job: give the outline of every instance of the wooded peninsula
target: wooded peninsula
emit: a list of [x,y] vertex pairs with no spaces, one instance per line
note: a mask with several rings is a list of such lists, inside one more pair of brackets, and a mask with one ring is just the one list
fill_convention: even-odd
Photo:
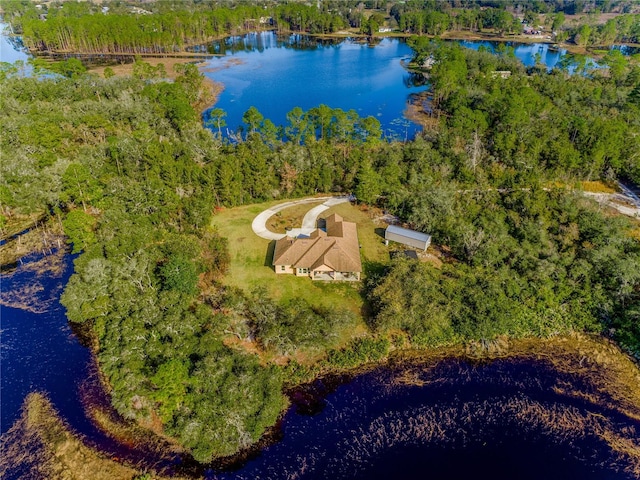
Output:
[[[640,222],[605,209],[581,193],[587,183],[606,189],[620,179],[640,184],[640,60],[614,49],[602,54],[603,70],[571,75],[563,68],[526,67],[506,48],[500,53],[470,50],[426,36],[457,30],[522,33],[522,15],[534,26],[543,17],[566,40],[582,46],[607,46],[621,42],[640,42],[640,17],[629,0],[604,2],[619,13],[600,25],[588,20],[596,2],[524,1],[508,12],[503,1],[320,2],[320,8],[296,2],[284,3],[158,1],[134,6],[147,13],[132,12],[133,3],[48,2],[46,10],[27,0],[2,2],[4,18],[32,52],[166,54],[256,28],[322,34],[353,28],[372,37],[387,23],[406,35],[415,55],[412,63],[420,68],[428,58],[432,110],[422,132],[411,142],[383,140],[379,120],[325,105],[290,111],[285,125],[277,125],[248,104],[242,129],[231,139],[221,134],[226,112],[214,108],[205,119],[200,112],[208,91],[196,64],[179,65],[171,81],[163,70],[136,58],[132,76],[94,75],[74,56],[54,63],[35,59],[31,76],[15,65],[2,65],[0,73],[0,227],[7,236],[26,218],[42,217],[61,226],[77,258],[74,273],[61,298],[70,321],[84,326],[94,339],[95,356],[117,412],[176,442],[201,463],[233,454],[256,443],[287,407],[286,390],[328,372],[343,371],[382,361],[395,352],[461,346],[491,352],[512,340],[584,333],[613,340],[632,357],[640,358]],[[213,224],[215,215],[234,207],[321,194],[354,194],[361,208],[385,210],[418,230],[431,233],[442,254],[439,265],[400,258],[366,262],[357,293],[367,308],[328,308],[302,298],[272,298],[263,287],[249,290],[224,283],[231,263],[228,241]],[[585,23],[563,29],[566,16],[580,14],[585,7]],[[509,71],[508,79],[494,73]]]

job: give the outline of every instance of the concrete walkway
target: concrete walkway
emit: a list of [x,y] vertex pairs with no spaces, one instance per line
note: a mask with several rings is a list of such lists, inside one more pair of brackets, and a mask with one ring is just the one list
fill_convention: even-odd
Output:
[[[353,198],[349,196],[338,196],[334,197],[315,197],[292,201],[276,205],[265,210],[255,217],[252,223],[252,229],[256,235],[269,240],[277,240],[286,236],[295,237],[302,235],[309,235],[316,227],[318,215],[331,207],[338,204],[350,202]],[[296,228],[291,230],[286,233],[276,233],[267,229],[266,223],[270,217],[282,210],[295,205],[317,203],[322,202],[322,204],[312,208],[304,216],[301,228]]]

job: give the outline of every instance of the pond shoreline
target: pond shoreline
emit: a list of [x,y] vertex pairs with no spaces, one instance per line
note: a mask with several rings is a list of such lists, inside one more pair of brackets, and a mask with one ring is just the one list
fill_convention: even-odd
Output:
[[[257,443],[233,456],[215,459],[211,464],[203,465],[193,461],[188,454],[183,454],[179,464],[175,464],[175,450],[171,453],[153,448],[147,466],[138,458],[136,465],[90,446],[104,462],[123,463],[131,468],[144,468],[139,472],[156,471],[160,464],[174,465],[167,470],[165,466],[158,471],[163,474],[200,478],[209,471],[231,472],[243,469],[249,461],[259,457],[266,448],[277,444],[283,439],[282,422],[285,416],[294,411],[304,415],[315,415],[324,409],[327,396],[358,378],[381,372],[403,385],[420,387],[426,384],[420,377],[448,362],[460,362],[479,368],[499,362],[524,363],[545,365],[562,376],[567,375],[578,385],[588,385],[588,392],[568,390],[559,393],[570,403],[598,405],[599,415],[615,412],[640,426],[640,394],[635,387],[640,381],[640,371],[637,364],[614,344],[603,338],[577,334],[569,336],[546,339],[527,339],[512,341],[505,350],[490,352],[474,350],[468,346],[458,346],[427,350],[398,350],[382,363],[363,365],[350,370],[321,372],[311,381],[288,389],[286,393],[291,402],[278,421]],[[98,410],[111,417],[109,422],[97,423],[95,411],[87,415],[96,426],[111,438],[129,445],[139,442],[135,449],[149,445],[161,445],[168,441],[154,434],[145,438],[139,433],[146,431],[143,427],[128,425],[104,401],[107,390],[96,396],[94,378],[91,395],[83,402],[88,410]],[[623,452],[640,467],[640,449]],[[69,435],[82,444],[82,440],[68,430]],[[99,379],[100,389],[106,387]],[[457,379],[448,379],[455,383]]]
[[[86,418],[107,437],[125,450],[132,449],[132,457],[126,456],[119,448],[100,450],[101,439],[88,439],[74,432],[73,424],[65,427],[69,441],[83,443],[106,462],[122,463],[143,468],[142,473],[150,468],[195,479],[209,471],[230,472],[245,468],[248,463],[262,456],[265,451],[277,445],[284,439],[284,419],[294,411],[304,415],[315,415],[326,409],[326,399],[340,388],[369,375],[387,375],[394,379],[394,384],[419,387],[428,386],[424,379],[424,372],[429,372],[448,362],[461,362],[479,370],[496,362],[525,362],[550,368],[562,376],[575,379],[575,384],[588,386],[584,390],[564,387],[558,393],[570,403],[593,405],[592,411],[601,416],[611,412],[621,415],[636,423],[640,432],[640,369],[637,361],[625,353],[613,342],[601,336],[576,334],[546,339],[530,338],[515,340],[501,338],[490,350],[477,343],[430,349],[397,348],[382,362],[365,364],[351,369],[320,368],[306,383],[291,386],[285,390],[291,405],[282,412],[277,423],[269,429],[256,444],[229,457],[219,458],[206,465],[195,462],[159,429],[150,429],[124,420],[110,407],[109,388],[96,363],[97,344],[92,331],[84,326],[73,325],[73,332],[83,346],[90,350],[91,361],[87,378],[82,379],[81,400]],[[625,454],[636,458],[640,466],[640,447]],[[448,381],[457,382],[451,376]]]

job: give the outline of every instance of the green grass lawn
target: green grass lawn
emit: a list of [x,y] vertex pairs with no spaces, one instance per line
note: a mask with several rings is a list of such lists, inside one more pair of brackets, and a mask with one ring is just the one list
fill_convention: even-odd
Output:
[[[229,271],[224,280],[226,284],[239,287],[247,291],[257,287],[265,287],[273,299],[288,300],[294,298],[303,298],[313,305],[347,308],[358,314],[362,314],[363,302],[360,292],[362,286],[360,282],[340,282],[334,283],[313,281],[309,278],[296,277],[292,275],[276,275],[271,266],[271,259],[273,247],[268,240],[263,239],[254,234],[251,228],[251,224],[255,216],[267,208],[283,202],[276,201],[227,209],[215,214],[211,224],[223,236],[229,239],[229,250],[231,261]],[[338,213],[347,220],[357,223],[363,268],[370,262],[387,263],[389,256],[382,238],[376,232],[376,226],[367,213],[350,204],[340,204],[322,213],[319,218],[325,218],[333,213]],[[306,204],[301,212],[302,205],[291,207],[293,215],[289,215],[288,208],[282,211],[282,217],[296,217],[301,219],[305,212],[320,203]]]

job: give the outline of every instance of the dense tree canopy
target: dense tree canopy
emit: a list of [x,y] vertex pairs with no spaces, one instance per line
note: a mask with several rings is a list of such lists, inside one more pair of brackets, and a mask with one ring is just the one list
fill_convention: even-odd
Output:
[[[354,0],[322,2],[320,6],[296,2],[236,3],[210,1],[146,2],[136,6],[114,1],[104,5],[90,2],[75,2],[53,3],[38,11],[33,2],[4,0],[3,7],[6,17],[23,37],[25,45],[35,51],[99,53],[168,53],[182,51],[192,46],[206,44],[215,38],[260,29],[275,29],[279,32],[302,32],[312,34],[330,34],[352,27],[367,35],[375,36],[383,25],[390,24],[405,33],[439,35],[447,31],[479,31],[488,30],[501,34],[518,34],[523,32],[522,18],[536,28],[540,13],[546,14],[547,24],[556,34],[556,40],[563,41],[569,39],[578,45],[610,45],[615,42],[638,43],[640,36],[640,14],[627,13],[633,10],[633,0],[609,1],[602,5],[598,2],[568,2],[557,0],[512,2],[491,0],[449,1],[415,0],[384,5],[378,2]],[[576,25],[564,27],[565,15],[585,12],[591,15],[615,9],[626,13],[596,26],[591,16]]]

